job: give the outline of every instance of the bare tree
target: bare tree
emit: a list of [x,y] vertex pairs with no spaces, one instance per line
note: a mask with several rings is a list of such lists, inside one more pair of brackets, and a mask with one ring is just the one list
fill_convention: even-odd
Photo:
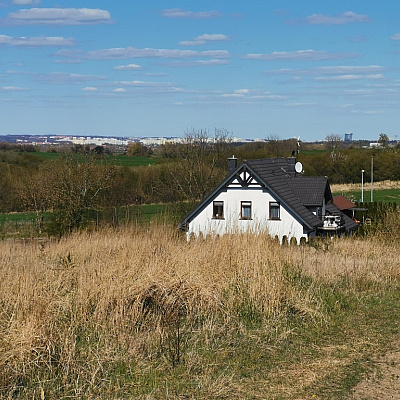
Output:
[[326,137],[327,145],[328,149],[332,151],[336,150],[340,145],[342,143],[342,139],[341,135],[335,134],[332,133]]
[[[231,136],[226,130],[216,129],[212,137],[207,130],[197,130],[193,129],[186,132],[183,143],[176,146],[174,156],[174,162],[170,170],[170,177],[174,186],[175,190],[179,191],[186,199],[194,201],[204,198],[220,178],[222,172],[221,161],[225,156],[231,140]],[[223,162],[225,166],[226,161],[224,158]],[[169,154],[170,159],[172,154]]]

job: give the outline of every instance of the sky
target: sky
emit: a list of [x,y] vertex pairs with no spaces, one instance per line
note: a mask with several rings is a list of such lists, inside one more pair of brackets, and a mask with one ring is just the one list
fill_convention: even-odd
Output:
[[366,139],[376,140],[382,132],[395,139],[400,139],[399,111],[400,105],[400,0],[373,1],[269,0],[236,1],[228,0],[199,1],[175,0],[113,0],[0,0],[0,134],[38,134],[139,137],[148,136],[181,136],[192,130],[206,130],[213,134],[215,129],[225,130],[235,137],[253,139],[301,137],[304,141],[323,140],[330,134],[341,135],[352,131],[354,140]]

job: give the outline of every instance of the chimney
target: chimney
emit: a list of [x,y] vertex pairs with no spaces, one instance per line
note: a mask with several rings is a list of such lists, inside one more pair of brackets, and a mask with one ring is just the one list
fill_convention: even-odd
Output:
[[296,157],[293,156],[293,153],[292,156],[287,158],[288,168],[287,172],[291,174],[294,174],[296,172],[295,169],[296,161],[297,161]]
[[236,159],[234,155],[230,158],[228,158],[228,175],[232,174],[236,169],[237,167],[237,157]]

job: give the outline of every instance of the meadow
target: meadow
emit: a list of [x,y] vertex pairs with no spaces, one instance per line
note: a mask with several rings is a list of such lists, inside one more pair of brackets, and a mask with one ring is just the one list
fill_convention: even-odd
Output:
[[0,242],[0,397],[7,399],[278,399],[347,399],[353,387],[372,366],[371,356],[389,349],[398,332],[398,313],[400,309],[400,256],[399,235],[400,219],[397,214],[390,219],[391,228],[384,234],[314,243],[303,246],[282,246],[265,234],[230,235],[218,238],[203,238],[188,242],[174,227],[164,224],[80,231],[56,240],[4,240]]
[[[151,156],[129,156],[122,154],[117,154],[113,155],[106,155],[99,157],[99,160],[106,160],[111,163],[118,166],[132,167],[153,165],[159,161],[159,158]],[[54,160],[63,156],[63,153],[41,152],[31,152],[29,154],[43,161]],[[76,154],[75,157],[78,158],[84,158],[83,154]]]
[[[392,203],[394,202],[399,203],[400,201],[400,182],[396,181],[391,181],[387,181],[375,182],[373,190],[373,201],[379,202]],[[357,184],[337,184],[331,185],[331,190],[334,195],[342,195],[351,200],[352,201],[361,201],[361,184],[359,183]],[[364,202],[371,202],[371,186],[370,182],[366,182],[364,186]]]

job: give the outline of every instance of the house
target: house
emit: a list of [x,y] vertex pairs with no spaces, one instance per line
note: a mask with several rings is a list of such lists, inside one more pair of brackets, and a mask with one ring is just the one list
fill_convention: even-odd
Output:
[[356,205],[352,202],[341,195],[338,195],[333,197],[333,204],[343,213],[354,220],[354,221],[359,222],[358,219],[359,219],[364,222],[365,218],[365,214],[367,213],[368,209],[361,207],[356,207]]
[[306,238],[320,236],[340,236],[348,234],[358,228],[358,224],[338,209],[333,203],[333,199],[327,177],[307,177],[303,176],[301,163],[297,162],[295,157],[251,160],[243,162],[239,167],[234,156],[228,160],[228,174],[214,190],[179,223],[180,228],[186,231],[188,239],[193,235],[197,237],[201,235],[222,235],[226,233],[245,232],[267,232],[273,237],[277,236],[281,240],[285,236],[289,239],[296,238],[299,243],[301,238]]

